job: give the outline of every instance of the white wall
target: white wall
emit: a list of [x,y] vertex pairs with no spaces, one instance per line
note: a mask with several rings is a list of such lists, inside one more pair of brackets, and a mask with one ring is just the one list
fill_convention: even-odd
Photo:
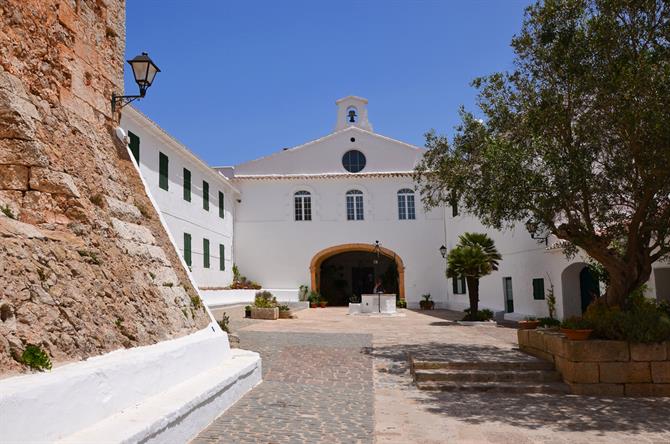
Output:
[[[416,220],[398,220],[397,191],[403,188],[413,188],[411,176],[391,178],[373,178],[289,179],[271,180],[239,179],[235,182],[242,194],[242,202],[236,207],[236,259],[242,274],[260,283],[265,288],[298,288],[301,284],[310,285],[310,263],[315,254],[328,247],[351,243],[373,244],[376,240],[400,256],[405,266],[405,294],[409,303],[417,306],[422,293],[431,293],[438,304],[446,302],[446,280],[444,276],[444,261],[437,250],[444,241],[443,210],[425,212],[418,201],[416,205]],[[359,189],[365,193],[364,204],[365,218],[362,222],[346,220],[345,193],[351,189]],[[312,192],[312,221],[294,221],[293,195],[298,189]]]
[[[237,197],[236,191],[222,175],[207,166],[184,147],[166,134],[150,120],[130,106],[123,110],[121,125],[126,132],[130,131],[140,138],[140,168],[142,175],[147,182],[182,256],[184,252],[184,232],[192,235],[192,273],[199,287],[224,287],[232,281],[232,266],[234,259],[233,237],[234,223],[234,202]],[[169,185],[167,191],[159,187],[159,151],[169,157]],[[184,167],[191,171],[191,202],[183,199],[183,171]],[[203,251],[203,238],[209,239],[210,245],[210,268],[204,268]],[[209,211],[203,209],[203,179],[209,183]],[[219,265],[219,244],[225,245],[225,271],[221,271]],[[223,191],[225,198],[223,218],[219,217],[218,191]]]

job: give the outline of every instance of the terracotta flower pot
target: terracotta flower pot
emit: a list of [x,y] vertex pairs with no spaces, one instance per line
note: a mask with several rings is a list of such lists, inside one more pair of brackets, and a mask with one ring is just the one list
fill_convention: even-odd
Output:
[[325,308],[327,304],[327,302],[320,302],[319,304],[321,308]]
[[283,310],[285,311],[280,310],[279,313],[279,318],[282,319],[290,319],[291,317],[291,311],[289,310]]
[[591,329],[577,329],[579,330],[561,328],[560,331],[565,335],[567,339],[572,340],[587,340],[591,334],[593,330]]
[[520,329],[535,329],[539,327],[540,323],[540,321],[536,320],[521,320],[523,321],[518,321],[518,325]]
[[317,308],[318,304],[317,306],[317,303],[311,302],[310,304],[310,308]]

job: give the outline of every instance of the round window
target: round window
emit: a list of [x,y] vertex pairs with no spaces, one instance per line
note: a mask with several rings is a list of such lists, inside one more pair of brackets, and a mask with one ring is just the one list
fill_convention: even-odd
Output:
[[351,173],[355,173],[359,172],[364,169],[366,163],[366,159],[363,153],[357,150],[350,150],[345,153],[342,159],[342,163],[345,169]]

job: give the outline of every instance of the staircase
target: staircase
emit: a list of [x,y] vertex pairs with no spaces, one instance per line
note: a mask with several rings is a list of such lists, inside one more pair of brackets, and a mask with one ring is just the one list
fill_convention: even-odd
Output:
[[561,376],[551,363],[537,359],[529,359],[509,361],[453,361],[432,359],[428,360],[410,356],[410,365],[415,384],[421,390],[500,393],[511,394],[537,393],[556,394],[564,394],[569,393],[569,387],[562,382]]

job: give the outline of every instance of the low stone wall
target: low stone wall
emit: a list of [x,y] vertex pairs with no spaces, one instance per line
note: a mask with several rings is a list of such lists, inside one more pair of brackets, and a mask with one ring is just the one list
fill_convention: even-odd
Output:
[[564,335],[556,331],[538,330],[518,330],[518,339],[520,350],[540,358],[554,363],[565,381],[571,388],[572,394],[606,396],[670,396],[670,342],[654,344],[639,344],[622,341],[600,340],[574,341],[566,339]]

